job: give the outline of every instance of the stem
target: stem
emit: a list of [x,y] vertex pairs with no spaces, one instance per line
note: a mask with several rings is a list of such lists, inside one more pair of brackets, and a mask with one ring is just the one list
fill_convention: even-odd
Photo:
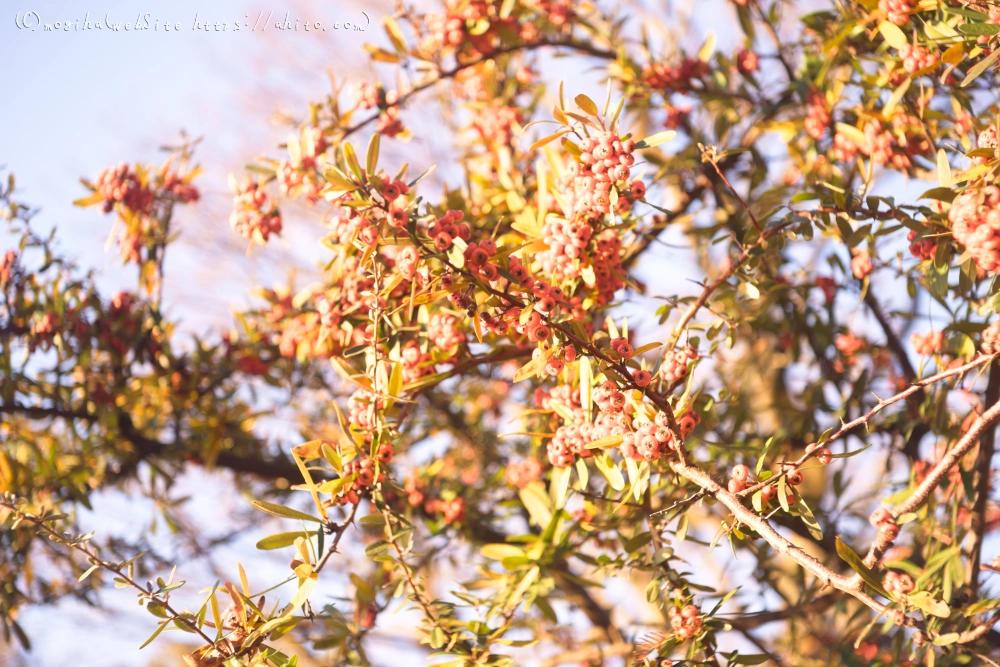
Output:
[[150,601],[154,601],[159,605],[171,616],[171,620],[179,621],[201,637],[209,645],[221,651],[222,647],[215,646],[215,642],[193,621],[184,618],[170,606],[165,597],[160,597],[152,594],[124,572],[118,567],[100,559],[96,554],[83,546],[70,540],[46,524],[44,518],[39,518],[21,511],[16,505],[4,498],[0,498],[0,506],[8,510],[21,520],[29,522],[45,533],[51,540],[59,543],[86,556],[89,562],[111,573],[125,582],[130,586],[140,592],[140,596]]

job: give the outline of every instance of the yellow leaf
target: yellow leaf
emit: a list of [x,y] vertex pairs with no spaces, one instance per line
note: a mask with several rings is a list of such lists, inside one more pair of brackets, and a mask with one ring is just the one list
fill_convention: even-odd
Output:
[[292,448],[292,453],[300,457],[305,461],[316,459],[322,457],[322,448],[325,441],[321,440],[313,440],[296,446]]
[[950,188],[953,184],[951,169],[947,154],[943,148],[939,148],[937,155],[937,170],[939,185],[944,188]]
[[575,97],[574,100],[579,108],[590,115],[597,116],[598,114],[598,109],[596,103],[586,95],[580,94]]
[[708,62],[708,61],[714,53],[717,39],[715,31],[710,31],[707,36],[704,44],[699,51],[698,57],[700,61],[704,62]]
[[965,56],[964,42],[958,42],[949,47],[946,51],[944,51],[941,58],[944,63],[951,65],[956,65],[962,62]]
[[572,131],[570,130],[561,130],[561,131],[554,133],[536,141],[529,147],[529,151],[533,151],[548,144],[562,136]]
[[366,44],[364,48],[368,51],[372,59],[377,62],[397,63],[400,61],[400,57],[396,54],[391,53],[384,49],[372,44]]
[[103,196],[100,192],[95,191],[91,195],[74,201],[72,205],[83,207],[94,205],[105,201]]
[[405,37],[399,25],[391,15],[387,15],[383,20],[384,26],[387,34],[390,40],[397,51],[401,53],[406,51]]

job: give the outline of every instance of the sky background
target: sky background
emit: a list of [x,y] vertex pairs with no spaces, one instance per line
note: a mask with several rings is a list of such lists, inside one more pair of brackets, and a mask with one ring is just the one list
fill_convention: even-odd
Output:
[[[217,0],[210,3],[187,0],[131,2],[113,0],[0,2],[0,62],[5,63],[5,103],[0,106],[0,167],[16,174],[21,201],[42,209],[36,223],[43,228],[58,226],[61,245],[82,267],[95,269],[105,292],[135,284],[134,267],[122,267],[117,251],[103,249],[113,220],[95,208],[76,209],[71,202],[86,194],[79,177],[93,178],[101,168],[122,161],[162,162],[161,144],[177,142],[181,131],[202,139],[196,158],[206,169],[198,183],[203,201],[178,213],[182,237],[169,253],[165,297],[167,311],[182,320],[183,331],[201,333],[232,325],[232,309],[250,305],[249,288],[286,280],[294,266],[301,287],[322,255],[316,242],[320,209],[289,208],[284,237],[247,256],[245,242],[231,232],[228,221],[232,198],[225,179],[261,154],[276,155],[290,128],[273,123],[276,116],[302,117],[309,101],[330,92],[330,81],[369,76],[363,43],[384,40],[380,22],[390,5],[386,2]],[[149,664],[151,651],[165,651],[163,641],[140,653],[137,646],[153,626],[128,594],[108,591],[103,597],[110,611],[100,613],[73,602],[26,611],[23,625],[37,643],[29,662],[34,666],[112,667]],[[262,573],[270,582],[285,577],[287,565],[251,546],[278,524],[265,522],[218,552],[214,560],[184,570],[194,584],[191,595],[213,579],[213,566],[242,560],[248,571]],[[236,495],[224,476],[199,472],[182,477],[178,494],[192,493],[199,504],[214,507],[212,514],[198,516],[209,535],[226,533],[216,520],[245,510],[247,500]],[[129,500],[112,492],[98,498],[94,512],[81,514],[82,527],[127,536],[147,525],[156,510],[147,500]],[[383,141],[383,154],[404,152],[415,174],[438,162],[437,183],[457,173],[446,161],[450,139],[427,130],[405,146]],[[109,13],[112,21],[181,22],[180,32],[19,29],[14,21],[32,10],[31,23],[80,22],[102,20]],[[719,49],[733,49],[732,9],[724,0],[699,1],[686,46],[696,48],[710,28],[719,32]],[[654,245],[640,269],[640,277],[663,279],[666,265],[677,283],[699,276],[678,250]],[[602,83],[577,60],[543,60],[547,80],[567,79],[574,90],[604,99]],[[256,22],[259,13],[273,15],[267,30],[193,31],[196,14],[203,22]],[[708,581],[735,581],[752,574],[736,562],[722,562],[722,570],[703,573]],[[287,11],[290,21],[322,22],[328,31],[281,31],[272,27]],[[636,320],[648,317],[651,301],[635,300],[621,310]],[[372,21],[366,32],[331,29],[335,22],[365,22],[364,10]],[[407,652],[389,642],[375,651],[389,661]],[[614,603],[637,606],[621,586],[608,592]],[[405,614],[387,622],[388,631],[404,631],[413,625]],[[167,554],[177,550],[167,535],[154,538]],[[918,184],[898,193],[912,197],[925,188]],[[161,664],[177,664],[176,655],[163,653]],[[692,554],[692,563],[709,568],[702,555]],[[661,293],[685,291],[676,285]]]

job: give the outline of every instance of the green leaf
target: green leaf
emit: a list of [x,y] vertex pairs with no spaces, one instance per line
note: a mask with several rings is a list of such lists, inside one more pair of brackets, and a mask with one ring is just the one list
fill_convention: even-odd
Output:
[[635,148],[638,149],[643,149],[652,148],[666,142],[670,141],[676,137],[676,131],[670,130],[665,131],[654,134],[636,143]]
[[525,553],[523,549],[515,545],[499,543],[486,544],[480,549],[480,553],[486,558],[491,560],[502,561],[507,558],[521,558],[525,557]]
[[873,446],[871,443],[859,449],[844,453],[831,455],[831,458],[839,459],[852,457],[861,453]]
[[823,536],[822,529],[804,498],[800,497],[797,501],[798,508],[802,519],[812,537],[817,540],[822,540]]
[[607,436],[591,442],[584,447],[587,449],[608,449],[620,445],[623,441],[623,435],[613,435],[611,436]]
[[624,478],[616,463],[604,452],[594,457],[595,463],[614,490],[619,491],[623,490],[625,486]]
[[591,363],[589,357],[584,356],[579,359],[579,376],[580,398],[581,406],[589,423],[592,410],[592,393],[593,375]]
[[552,469],[550,484],[550,495],[554,509],[560,509],[564,506],[567,496],[573,468],[568,466],[561,468],[557,467]]
[[548,526],[552,516],[553,510],[551,506],[549,498],[540,482],[536,481],[529,484],[519,491],[519,496],[532,519],[539,527],[543,527]]
[[346,142],[342,146],[343,155],[347,166],[354,175],[359,181],[362,181],[362,174],[356,154],[350,143]]
[[950,607],[944,601],[927,596],[911,595],[907,597],[908,602],[919,608],[926,613],[941,618],[949,618],[951,611]]
[[837,535],[836,542],[836,548],[838,555],[860,575],[862,579],[880,594],[888,598],[892,597],[885,591],[881,582],[871,569],[866,566],[861,558],[850,546],[843,542],[841,538]]
[[763,664],[769,660],[769,657],[765,654],[750,654],[746,655],[740,654],[730,660],[730,664],[745,665],[758,665]]
[[1000,50],[995,49],[986,57],[969,70],[969,73],[959,86],[961,87],[965,87],[977,78],[1000,57]]
[[878,29],[887,43],[891,46],[898,50],[909,44],[907,38],[904,32],[896,25],[888,21],[883,21],[879,24]]
[[264,501],[254,500],[252,506],[261,511],[274,516],[321,523],[321,520],[297,510]]
[[959,31],[964,34],[977,36],[984,35],[994,35],[1000,33],[1000,24],[982,23],[965,23],[958,27]]
[[855,143],[862,146],[866,144],[866,139],[864,134],[861,130],[854,126],[838,122],[835,126],[837,131],[851,139]]
[[[379,155],[380,143],[380,134],[376,132],[372,136],[367,150],[366,167],[368,175],[373,175],[376,173],[377,163]],[[392,18],[390,17],[386,17],[386,21]]]
[[760,475],[762,469],[765,461],[765,458],[774,440],[774,436],[768,438],[759,456],[758,461],[756,467],[756,475]]
[[171,621],[167,620],[159,624],[157,628],[147,640],[139,647],[140,649],[144,648],[152,642],[165,628]]

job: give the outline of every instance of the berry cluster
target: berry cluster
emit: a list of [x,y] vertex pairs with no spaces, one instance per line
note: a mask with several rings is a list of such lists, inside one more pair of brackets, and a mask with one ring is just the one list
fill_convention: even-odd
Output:
[[430,341],[442,352],[455,352],[460,345],[465,342],[465,335],[458,326],[458,320],[454,315],[436,313],[432,316],[427,326],[427,334]]
[[318,200],[320,185],[314,172],[295,167],[289,160],[281,160],[276,169],[276,178],[279,185],[279,191],[282,197],[293,197],[302,196],[311,205],[315,204]]
[[688,375],[688,364],[692,361],[697,360],[699,356],[697,351],[693,346],[689,346],[683,349],[673,350],[665,353],[663,362],[660,368],[659,372],[665,382],[672,384],[681,380]]
[[[499,13],[499,4],[485,0],[445,0],[446,13],[429,13],[424,16],[426,36],[420,44],[421,50],[432,54],[449,47],[469,58],[477,58],[492,51],[494,42],[503,34],[509,40],[513,34],[529,44],[538,38],[538,28],[533,21],[519,21],[514,17],[500,18]],[[554,23],[567,20],[572,12],[565,0],[541,0],[536,3],[543,9],[552,9],[555,13],[548,18]]]
[[398,91],[385,91],[381,85],[374,85],[361,81],[352,85],[351,93],[358,107],[365,109],[379,108],[381,113],[377,122],[375,132],[388,137],[393,137],[401,133],[404,129],[402,123],[399,119],[400,107],[400,96]]
[[549,216],[543,227],[543,240],[549,247],[537,255],[543,271],[557,279],[573,279],[579,277],[581,272],[581,260],[593,234],[593,228],[587,222],[573,222]]
[[509,106],[487,106],[478,110],[473,122],[473,126],[483,142],[503,146],[510,145],[515,127],[523,124],[523,114],[519,109]]
[[687,435],[693,431],[701,422],[701,416],[696,412],[688,410],[677,419],[678,427],[683,435]]
[[604,436],[598,435],[595,431],[603,432],[605,428],[598,428],[598,424],[581,423],[583,424],[568,424],[559,427],[552,439],[547,445],[547,454],[550,464],[559,468],[567,467],[573,464],[577,456],[584,458],[592,455],[591,450],[587,449],[586,445]]
[[[977,141],[977,148],[982,149],[992,149],[994,159],[1000,152],[1000,140],[998,140],[998,134],[995,126],[991,125],[978,134]],[[985,156],[973,157],[973,163],[978,165],[987,163],[993,158]]]
[[1000,353],[1000,320],[995,320],[981,333],[981,348],[984,354],[991,355]]
[[904,113],[898,113],[892,118],[892,128],[886,128],[881,120],[873,119],[866,122],[863,129],[864,141],[859,144],[854,139],[839,131],[835,135],[831,153],[836,160],[842,162],[852,162],[859,151],[880,165],[890,164],[897,169],[906,170],[912,166],[911,157],[926,154],[930,148],[926,139],[921,133],[919,119]]
[[542,463],[536,458],[533,455],[519,462],[507,464],[506,473],[506,479],[507,483],[520,489],[524,488],[528,484],[541,478],[542,470]]
[[536,408],[544,410],[553,410],[552,400],[555,400],[564,405],[571,408],[580,408],[579,396],[578,392],[569,385],[558,385],[547,391],[542,388],[536,388],[533,397]]
[[442,522],[448,525],[455,525],[460,524],[465,520],[466,512],[466,506],[465,499],[461,497],[457,497],[449,501],[438,498],[432,498],[426,501],[424,505],[424,510],[429,514],[442,514]]
[[735,62],[737,70],[744,75],[758,70],[759,66],[759,59],[757,54],[753,51],[742,47],[736,55]]
[[[635,141],[629,139],[621,140],[615,133],[603,132],[594,137],[590,137],[583,141],[580,147],[581,153],[578,159],[570,161],[564,174],[555,180],[555,184],[559,197],[558,204],[567,220],[592,222],[611,211],[611,188],[617,184],[619,193],[623,193],[631,173],[630,167],[634,164]],[[619,197],[619,209],[626,210],[630,203],[627,197]]]
[[[691,111],[691,106],[680,107],[667,103],[663,109],[665,113],[664,127],[675,130],[687,124],[689,115]],[[640,199],[643,197],[636,194],[635,198]],[[633,188],[633,194],[635,194],[634,186]]]
[[879,0],[878,6],[880,11],[884,13],[888,21],[898,26],[904,26],[909,20],[909,15],[915,10],[915,4],[914,0]]
[[873,270],[873,266],[870,255],[867,251],[860,251],[853,256],[850,263],[853,275],[857,280],[862,280],[870,275]]
[[17,260],[17,253],[13,250],[7,250],[0,258],[0,287],[6,285],[12,275],[15,264]]
[[[610,414],[618,414],[623,412],[626,404],[626,397],[618,388],[616,384],[611,380],[607,380],[593,390],[593,400],[601,411]],[[628,346],[630,350],[632,348],[627,343],[622,343],[621,346]]]
[[907,237],[910,244],[909,249],[912,255],[921,260],[926,261],[934,258],[937,250],[937,238],[929,237],[922,238],[918,240],[918,234],[917,230],[910,230]]
[[488,282],[496,281],[499,276],[499,265],[490,260],[497,254],[497,244],[491,239],[486,239],[479,242],[470,243],[462,253],[468,270]]
[[710,72],[708,63],[696,58],[684,57],[678,63],[672,66],[666,63],[651,63],[643,65],[641,75],[643,82],[650,88],[665,91],[687,92],[691,90],[693,81],[700,80]]
[[836,334],[834,342],[836,348],[848,363],[853,363],[856,354],[862,350],[866,344],[865,340],[850,332],[843,334]]
[[944,335],[942,331],[931,331],[924,334],[915,331],[910,338],[910,342],[916,352],[921,355],[933,355],[938,353],[942,348],[944,340]]
[[675,636],[682,640],[687,639],[691,639],[699,635],[702,631],[703,620],[698,616],[698,610],[694,605],[688,604],[681,608],[673,606],[668,609],[668,615],[673,632]]
[[825,97],[820,93],[816,91],[811,91],[807,97],[808,107],[807,115],[804,120],[804,125],[807,135],[814,139],[819,140],[824,136],[832,121],[832,115],[828,109]]
[[408,383],[415,382],[421,378],[434,373],[435,369],[431,354],[427,352],[422,352],[419,345],[414,341],[410,341],[403,349],[401,353],[403,382]]
[[[368,489],[375,483],[384,481],[385,473],[380,471],[376,480],[375,462],[368,456],[363,456],[346,464],[343,473],[344,477],[354,476],[350,486],[342,487],[340,494],[333,499],[339,505],[349,504],[357,504]],[[392,457],[391,444],[386,443],[380,447],[379,456],[380,460],[385,456],[390,461]],[[387,454],[383,455],[382,448],[388,447]]]
[[372,413],[383,410],[385,406],[385,400],[381,398],[377,399],[371,392],[363,389],[357,389],[348,400],[348,422],[352,425],[369,434],[376,426]]
[[1000,187],[989,185],[981,189],[971,188],[958,195],[952,203],[949,218],[955,240],[966,248],[980,269],[989,272],[1000,271]]
[[653,422],[637,425],[637,430],[632,433],[625,433],[619,450],[625,458],[653,462],[668,454],[668,450],[676,450],[679,446],[667,426],[668,421],[665,413],[659,412]]
[[591,259],[596,279],[597,296],[596,302],[599,308],[613,301],[615,292],[625,286],[624,275],[621,260],[622,241],[618,234],[612,229],[605,229],[597,237],[595,244],[595,250],[592,254]]
[[905,44],[898,49],[902,60],[904,69],[907,73],[912,75],[916,72],[932,67],[938,63],[940,57],[938,53],[930,51],[925,46]]
[[179,176],[176,172],[170,171],[166,171],[162,178],[163,186],[163,191],[174,198],[181,203],[186,204],[196,202],[200,199],[200,193],[198,189]]
[[878,509],[871,515],[869,520],[871,524],[878,529],[878,537],[879,541],[885,544],[891,543],[898,537],[900,530],[889,510],[883,507]]
[[116,166],[105,168],[99,173],[95,182],[95,188],[104,199],[104,212],[110,212],[116,204],[122,204],[126,209],[147,215],[151,210],[154,198],[154,193],[142,184],[138,176],[124,161]]
[[276,205],[258,183],[248,176],[239,187],[234,199],[235,209],[230,218],[230,224],[235,231],[245,238],[250,239],[258,239],[263,242],[268,240],[271,234],[280,234],[282,227],[282,219]]
[[429,223],[427,233],[433,241],[435,247],[438,251],[445,252],[451,248],[456,237],[468,242],[471,238],[471,229],[467,223],[459,223],[464,217],[464,211],[449,210],[444,216]]

